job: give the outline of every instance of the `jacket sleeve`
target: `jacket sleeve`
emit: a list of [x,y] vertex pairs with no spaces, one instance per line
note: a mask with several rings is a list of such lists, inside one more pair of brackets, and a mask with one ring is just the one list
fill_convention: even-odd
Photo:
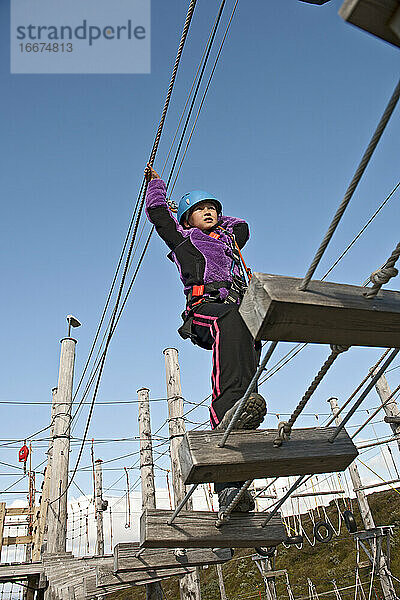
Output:
[[226,216],[222,216],[220,223],[221,226],[229,231],[232,231],[234,234],[238,245],[241,250],[249,239],[249,229],[248,225],[244,220],[233,217]]
[[183,234],[184,230],[173,215],[168,206],[166,200],[166,183],[161,179],[154,179],[149,182],[146,197],[146,214],[151,223],[153,223],[158,234],[168,246],[172,250],[186,238]]

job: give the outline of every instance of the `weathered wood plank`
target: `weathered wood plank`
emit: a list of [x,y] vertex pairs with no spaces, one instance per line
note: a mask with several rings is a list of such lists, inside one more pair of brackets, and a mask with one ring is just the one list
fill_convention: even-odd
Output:
[[32,535],[22,535],[20,536],[13,536],[3,537],[3,545],[6,546],[12,545],[27,544],[32,542]]
[[348,22],[396,46],[400,46],[400,36],[396,26],[396,12],[398,17],[400,13],[399,4],[398,0],[345,0],[339,11],[339,15]]
[[260,526],[265,520],[267,513],[233,513],[229,522],[220,528],[215,527],[217,516],[216,512],[182,511],[171,526],[167,523],[173,512],[166,510],[147,510],[142,513],[140,524],[141,538],[141,546],[148,548],[164,547],[169,548],[231,548],[259,546],[272,546],[278,544],[286,539],[286,532],[279,515],[275,515],[264,529]]
[[117,557],[117,561],[114,567],[114,572],[119,574],[130,571],[140,571],[157,568],[175,568],[180,565],[188,567],[201,566],[224,563],[228,561],[232,558],[232,553],[230,548],[220,549],[215,550],[209,549],[188,549],[185,554],[176,556],[174,549],[163,549],[145,550],[139,557],[135,557],[138,547],[134,547],[130,544],[118,544],[115,549]]
[[276,430],[236,431],[232,432],[224,448],[217,447],[224,434],[211,431],[188,431],[182,441],[180,449],[180,456],[182,475],[185,483],[219,482],[236,481],[268,477],[287,476],[341,471],[345,470],[358,455],[357,449],[345,430],[341,431],[334,443],[330,443],[328,440],[335,428],[308,428],[304,429],[294,429],[289,439],[278,448],[272,446],[277,434]]
[[4,525],[6,510],[6,503],[4,502],[0,502],[0,553],[1,553],[3,542]]
[[285,341],[383,347],[400,347],[400,292],[381,289],[376,298],[366,299],[362,294],[364,287],[311,280],[307,291],[298,291],[302,279],[259,273],[254,273],[241,305],[240,312],[249,329],[256,340]]
[[44,572],[44,568],[41,562],[37,563],[24,563],[16,565],[0,565],[0,582],[3,582],[16,580],[34,575],[39,575]]
[[31,510],[29,507],[17,507],[15,508],[6,508],[6,516],[16,516],[33,514],[37,507],[33,507]]
[[134,583],[140,581],[177,576],[182,576],[193,572],[194,568],[179,565],[174,568],[164,568],[160,567],[137,571],[131,571],[122,573],[114,574],[112,570],[108,570],[98,567],[96,573],[96,582],[98,587],[112,586],[129,583]]
[[168,570],[168,575],[167,573],[163,576],[159,576],[155,578],[151,578],[143,574],[143,578],[127,583],[121,583],[110,585],[106,585],[99,587],[97,585],[96,576],[91,575],[85,576],[84,581],[85,596],[87,600],[95,599],[99,596],[111,593],[130,588],[134,585],[143,585],[158,582],[173,576],[171,570]]

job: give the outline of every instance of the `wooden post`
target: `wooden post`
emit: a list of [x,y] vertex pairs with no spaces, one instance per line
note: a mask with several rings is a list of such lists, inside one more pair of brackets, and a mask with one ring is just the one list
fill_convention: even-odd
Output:
[[[349,472],[355,494],[356,494],[362,520],[366,530],[375,528],[375,524],[371,510],[369,506],[368,500],[366,495],[362,489],[362,481],[357,467],[354,463],[349,466]],[[380,566],[378,564],[380,581],[385,600],[395,600],[396,596],[391,578],[391,574],[387,564],[386,558],[381,554]],[[328,400],[330,404],[333,413],[336,417],[335,421],[338,426],[341,421],[340,416],[336,416],[340,408],[336,398],[333,397]]]
[[[387,417],[395,422],[389,422],[394,435],[400,435],[400,410],[394,397],[386,404],[384,404],[387,400],[391,394],[391,391],[386,378],[383,374],[377,381],[375,385],[376,390],[384,407],[383,407]],[[373,377],[379,369],[374,370],[376,371],[371,371],[371,376]],[[396,441],[400,450],[400,439]]]
[[102,495],[102,460],[98,458],[95,462],[95,516],[96,520],[97,542],[97,555],[102,556],[104,555],[104,538],[103,517],[103,513],[104,507]]
[[68,337],[61,340],[61,352],[58,385],[57,389],[53,423],[54,427],[52,449],[52,465],[50,477],[48,512],[47,519],[47,553],[51,554],[64,553],[66,549],[67,511],[67,496],[66,489],[68,478],[70,443],[70,429],[73,381],[76,339]]
[[6,503],[4,502],[0,502],[0,558],[1,556],[1,552],[3,544],[4,524],[6,512]]
[[224,582],[222,569],[222,565],[218,564],[217,563],[216,569],[217,567],[217,572],[218,576],[221,599],[222,600],[227,600],[227,599]]
[[[180,444],[182,440],[185,430],[183,415],[183,404],[178,357],[178,351],[173,348],[168,348],[164,350],[166,370],[166,381],[169,417],[169,425],[171,468],[173,484],[175,508],[182,501],[186,493],[185,486],[183,482],[182,477],[178,453]],[[197,568],[194,573],[184,576],[180,581],[180,596],[181,600],[201,600],[199,572]],[[186,505],[186,509],[191,510],[193,501],[189,500]]]
[[[137,391],[138,395],[138,417],[139,423],[140,455],[141,483],[142,493],[142,506],[143,510],[146,508],[156,509],[156,503],[155,487],[151,429],[151,425],[149,399],[149,388],[142,388]],[[146,600],[162,600],[163,594],[161,583],[155,582],[146,584]]]
[[47,548],[47,527],[46,529],[47,516],[50,488],[50,483],[51,463],[53,447],[54,427],[54,419],[56,412],[56,402],[57,386],[52,389],[52,405],[51,410],[50,433],[49,447],[47,452],[48,456],[47,465],[45,469],[39,508],[35,511],[33,539],[32,561],[37,561],[41,560],[42,554],[46,552]]

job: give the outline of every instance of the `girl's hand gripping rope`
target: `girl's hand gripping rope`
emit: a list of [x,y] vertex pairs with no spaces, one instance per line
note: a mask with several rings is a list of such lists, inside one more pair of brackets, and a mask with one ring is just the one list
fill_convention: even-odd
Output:
[[158,174],[148,162],[147,165],[145,169],[144,174],[146,181],[149,182],[154,179],[159,179],[160,177]]

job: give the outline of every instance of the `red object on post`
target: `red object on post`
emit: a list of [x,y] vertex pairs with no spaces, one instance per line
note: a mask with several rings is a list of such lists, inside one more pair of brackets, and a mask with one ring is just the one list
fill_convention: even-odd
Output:
[[29,451],[28,447],[24,444],[19,451],[19,462],[24,462],[25,464],[29,455]]

